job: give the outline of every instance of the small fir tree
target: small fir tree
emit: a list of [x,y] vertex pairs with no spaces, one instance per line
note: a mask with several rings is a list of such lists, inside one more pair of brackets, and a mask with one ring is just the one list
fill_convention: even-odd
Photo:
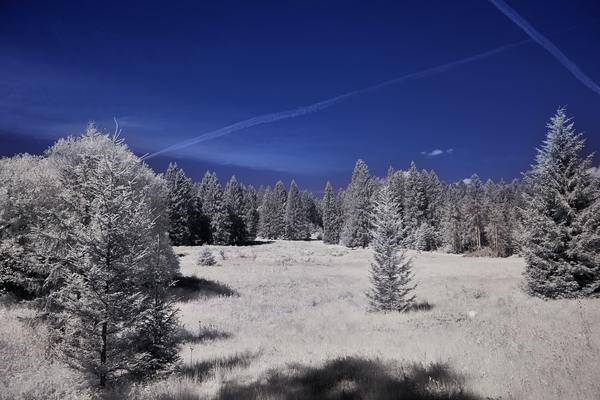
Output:
[[407,311],[414,302],[415,297],[412,293],[415,287],[412,283],[411,261],[407,258],[405,252],[399,248],[402,235],[402,223],[397,205],[395,203],[393,195],[387,183],[380,190],[376,203],[373,218],[373,245],[374,259],[371,265],[370,279],[372,287],[367,294],[371,309],[375,311]]
[[198,265],[203,266],[212,266],[216,265],[216,260],[212,252],[207,248],[202,248],[202,249],[199,254],[198,259]]

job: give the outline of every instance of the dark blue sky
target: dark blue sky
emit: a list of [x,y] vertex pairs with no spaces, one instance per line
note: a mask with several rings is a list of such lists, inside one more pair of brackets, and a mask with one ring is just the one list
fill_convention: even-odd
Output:
[[[81,132],[89,120],[110,131],[116,116],[132,149],[141,155],[247,118],[309,104],[427,68],[464,58],[529,37],[486,0],[442,1],[214,1],[131,2],[91,1],[63,2],[0,0],[0,155],[39,151],[55,138]],[[243,181],[258,184],[295,176],[302,186],[320,190],[327,179],[345,185],[356,159],[363,158],[375,174],[384,175],[389,164],[405,169],[413,159],[420,168],[435,169],[444,180],[458,180],[477,172],[482,178],[511,179],[528,167],[545,132],[545,124],[558,106],[567,105],[578,129],[586,132],[589,152],[600,150],[600,96],[585,87],[540,46],[532,42],[436,75],[362,95],[318,113],[248,129],[149,160],[160,171],[171,160],[177,160],[191,176],[200,177],[206,168],[215,169],[222,179],[234,172]],[[512,1],[508,3],[545,35],[596,82],[600,81],[600,4],[597,0]],[[437,149],[445,152],[436,156],[424,155]]]

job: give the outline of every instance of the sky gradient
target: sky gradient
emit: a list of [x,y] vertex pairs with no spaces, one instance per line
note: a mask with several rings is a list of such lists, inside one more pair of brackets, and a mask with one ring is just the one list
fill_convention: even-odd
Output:
[[[94,121],[101,129],[112,130],[115,116],[130,147],[138,154],[153,153],[174,144],[256,116],[293,109],[529,39],[525,33],[488,1],[274,2],[128,2],[46,2],[0,1],[0,157],[22,152],[38,153],[59,136],[81,133],[87,121]],[[172,159],[197,179],[210,167],[223,179],[234,173],[241,181],[257,184],[295,177],[302,187],[319,191],[328,178],[338,185],[347,183],[356,158],[363,158],[375,174],[384,175],[389,165],[405,169],[413,159],[420,168],[435,169],[443,180],[454,181],[477,173],[485,179],[513,179],[528,167],[545,132],[545,124],[557,108],[564,105],[588,140],[588,152],[600,150],[600,96],[584,85],[534,40],[417,80],[380,88],[307,115],[256,126],[157,156],[147,161],[160,172]],[[531,1],[507,2],[595,82],[600,81],[600,2],[583,0]]]

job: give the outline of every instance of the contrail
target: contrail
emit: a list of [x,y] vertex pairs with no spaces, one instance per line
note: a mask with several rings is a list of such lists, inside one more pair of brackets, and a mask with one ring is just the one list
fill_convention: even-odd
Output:
[[156,152],[144,156],[143,159],[148,159],[161,154],[188,147],[201,142],[228,135],[228,134],[255,126],[293,118],[317,112],[326,109],[351,98],[381,89],[386,87],[420,79],[444,72],[456,67],[486,58],[499,53],[532,42],[531,38],[521,41],[501,46],[491,50],[472,56],[409,74],[371,86],[353,91],[328,99],[310,105],[298,107],[293,109],[280,112],[265,114],[241,121],[172,145]]
[[543,47],[552,55],[579,80],[590,89],[600,95],[600,87],[589,77],[556,46],[548,39],[539,32],[526,20],[521,16],[512,8],[502,0],[489,0],[493,5],[519,27],[533,40]]

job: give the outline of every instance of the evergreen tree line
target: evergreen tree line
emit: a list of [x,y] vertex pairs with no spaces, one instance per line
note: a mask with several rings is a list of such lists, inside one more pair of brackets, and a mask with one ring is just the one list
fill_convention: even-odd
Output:
[[258,217],[257,193],[253,186],[246,186],[238,182],[235,176],[231,177],[223,189],[215,172],[207,171],[200,183],[195,183],[187,177],[184,171],[175,164],[170,164],[164,176],[168,189],[168,214],[170,221],[170,229],[169,234],[172,244],[177,246],[182,245],[212,244],[227,245],[239,245],[254,240],[257,234],[258,226]]
[[404,248],[419,250],[443,250],[453,253],[480,252],[495,256],[508,256],[518,252],[520,217],[518,210],[522,203],[522,184],[516,180],[510,183],[488,181],[484,184],[477,175],[456,183],[446,184],[439,179],[434,171],[418,170],[414,162],[405,170],[396,170],[390,167],[387,176],[382,179],[370,175],[367,165],[358,159],[349,186],[335,195],[329,182],[326,186],[322,202],[323,228],[323,238],[326,243],[342,244],[348,247],[366,247],[371,243],[372,219],[379,190],[386,184],[402,225],[402,232],[399,239]]
[[169,369],[177,359],[177,310],[168,291],[178,272],[179,266],[168,237],[167,184],[130,151],[118,137],[101,134],[90,125],[85,134],[76,138],[61,139],[41,156],[20,155],[0,160],[0,290],[28,300],[40,310],[39,317],[48,322],[54,353],[73,367],[83,371],[92,383],[103,387],[114,381],[127,378],[140,378]]
[[194,183],[177,164],[170,164],[164,176],[169,191],[168,198],[168,214],[170,221],[169,235],[173,245],[196,245],[200,244],[241,245],[252,241],[258,236],[269,239],[308,240],[313,232],[318,231],[321,225],[320,208],[311,192],[301,191],[293,180],[288,191],[282,181],[277,182],[274,188],[261,186],[258,191],[251,185],[245,185],[232,176],[223,189],[215,172],[207,171],[200,183]]

